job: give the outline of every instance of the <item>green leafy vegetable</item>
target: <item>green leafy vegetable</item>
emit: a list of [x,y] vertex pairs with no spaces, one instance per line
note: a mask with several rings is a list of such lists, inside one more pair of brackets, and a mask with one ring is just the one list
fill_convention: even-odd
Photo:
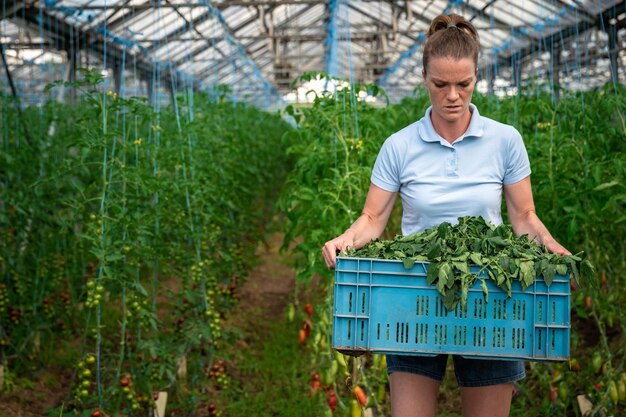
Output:
[[443,299],[445,307],[449,310],[455,308],[459,301],[464,308],[467,298],[468,290],[477,278],[481,279],[481,285],[486,301],[488,301],[488,289],[484,279],[490,279],[510,296],[513,281],[518,280],[524,290],[533,284],[536,278],[540,276],[549,287],[556,276],[569,274],[579,285],[581,276],[593,282],[595,270],[592,264],[582,257],[582,253],[565,256],[549,253],[544,246],[528,239],[527,235],[516,237],[511,226],[504,224],[494,226],[481,217],[468,216],[459,218],[456,225],[445,222],[435,227],[407,236],[398,236],[393,240],[375,240],[361,249],[348,251],[348,256],[369,258],[402,260],[404,267],[410,269],[415,262],[430,261],[427,273],[427,284],[436,286]]

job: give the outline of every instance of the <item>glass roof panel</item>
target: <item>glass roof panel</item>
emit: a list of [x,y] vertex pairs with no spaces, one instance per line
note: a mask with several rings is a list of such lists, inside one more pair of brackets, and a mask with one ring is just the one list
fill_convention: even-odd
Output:
[[179,58],[187,53],[188,53],[189,43],[185,41],[175,41],[166,41],[162,46],[151,53],[154,60],[158,61],[162,61],[166,60],[168,61],[173,60],[177,57]]
[[162,39],[170,31],[183,27],[186,23],[177,13],[170,9],[171,10],[157,10],[150,14],[152,16],[147,16],[141,21],[151,23],[141,29],[138,27],[147,39]]
[[110,14],[119,6],[123,4],[124,0],[62,0],[60,1],[52,1],[44,4],[44,9],[49,11],[54,15],[74,25],[81,25],[96,21],[104,16],[103,12]]
[[574,0],[578,7],[582,2],[582,9],[588,12],[588,13],[597,14],[622,2],[619,0]]
[[215,19],[211,19],[200,23],[194,26],[194,30],[195,34],[200,33],[204,36],[209,39],[219,38],[223,37],[224,33],[224,29],[222,25]]
[[[225,77],[229,72],[250,71],[258,79],[260,70],[269,81],[292,68],[318,70],[324,69],[328,44],[328,3],[300,3],[293,0],[266,0],[245,5],[238,1],[223,0],[204,4],[194,0],[170,0],[154,2],[146,0],[57,0],[32,0],[48,16],[51,28],[44,42],[34,30],[9,25],[4,20],[0,26],[2,43],[15,45],[7,50],[7,56],[29,63],[41,60],[42,52],[37,43],[45,49],[58,48],[61,41],[54,28],[66,23],[90,35],[90,41],[100,49],[105,40],[115,55],[123,49],[136,60],[148,65],[154,62],[170,63],[174,68],[191,73]],[[524,53],[524,66],[535,76],[545,71],[548,65],[544,38],[561,31],[563,35],[549,48],[578,49],[581,53],[561,54],[563,76],[602,78],[606,72],[588,69],[595,61],[603,65],[608,56],[607,36],[596,34],[597,14],[623,2],[618,0],[521,0],[469,0],[451,2],[446,0],[394,1],[355,0],[339,2],[336,25],[337,52],[341,75],[370,79],[376,71],[388,73],[387,85],[413,81],[412,74],[421,64],[421,39],[431,19],[442,12],[458,12],[471,19],[480,32],[482,48],[481,65],[496,63],[502,75],[507,73],[513,52],[520,51]],[[572,36],[572,24],[583,22]],[[68,59],[63,51],[57,54],[62,61]],[[395,73],[389,70],[394,64],[399,68]],[[220,16],[213,16],[211,10],[219,10]],[[349,27],[352,44],[347,45]],[[618,42],[624,45],[623,30]],[[97,52],[91,62],[97,62]],[[36,19],[29,22],[36,27]]]

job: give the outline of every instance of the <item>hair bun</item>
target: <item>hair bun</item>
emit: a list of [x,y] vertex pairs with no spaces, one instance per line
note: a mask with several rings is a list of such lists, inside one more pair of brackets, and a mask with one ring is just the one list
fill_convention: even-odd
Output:
[[[473,24],[462,16],[457,14],[442,14],[435,17],[432,21],[427,33],[427,37],[424,47],[422,57],[424,68],[428,66],[429,57],[451,57],[455,59],[466,58],[471,58],[478,67],[478,56],[480,48],[480,43],[477,31]],[[453,27],[458,30],[446,30]]]

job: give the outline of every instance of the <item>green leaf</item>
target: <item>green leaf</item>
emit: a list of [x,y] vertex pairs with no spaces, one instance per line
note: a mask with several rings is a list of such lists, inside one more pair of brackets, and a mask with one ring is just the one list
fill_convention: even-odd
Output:
[[448,288],[451,288],[455,281],[454,273],[449,263],[441,263],[438,275],[439,280],[438,284],[444,285]]
[[488,303],[488,288],[484,279],[481,279],[481,286],[483,293],[485,301],[486,302]]
[[459,271],[467,274],[470,272],[470,268],[468,263],[464,262],[453,262],[453,266]]
[[438,277],[439,271],[439,264],[432,263],[428,265],[427,278],[427,283],[428,285],[432,285]]
[[443,303],[445,308],[449,311],[454,310],[454,309],[459,302],[460,298],[456,292],[457,291],[448,291],[443,297]]
[[483,260],[481,254],[477,252],[472,252],[470,255],[471,262],[478,266],[482,266],[483,264]]
[[496,236],[488,239],[491,244],[495,246],[505,247],[509,245],[509,243],[501,237],[500,236]]
[[414,265],[415,264],[415,260],[411,258],[406,258],[404,259],[403,260],[403,265],[405,269],[411,269]]
[[542,272],[545,282],[547,286],[550,286],[555,276],[556,272],[556,266],[552,264],[548,264]]
[[601,191],[621,184],[620,183],[618,180],[614,180],[609,182],[603,183],[593,188],[593,191]]
[[522,284],[523,289],[525,289],[533,284],[535,278],[534,263],[531,261],[521,261],[520,264],[520,280]]
[[106,262],[114,262],[120,260],[124,258],[124,255],[117,253],[116,254],[112,254],[107,256],[106,260],[108,261]]
[[468,292],[471,280],[472,279],[470,274],[463,274],[461,277],[461,304],[464,309],[466,305],[467,304]]
[[427,255],[428,259],[433,260],[440,257],[442,253],[442,247],[441,242],[438,238],[431,243]]
[[446,291],[446,287],[445,286],[446,282],[445,280],[439,279],[436,284],[436,287],[439,292],[441,295],[445,295]]
[[135,281],[132,285],[133,288],[140,294],[145,297],[149,296],[148,295],[147,291],[145,289],[140,283],[136,282]]
[[510,258],[505,254],[498,256],[498,265],[505,271],[509,271],[510,266]]
[[456,284],[456,277],[454,272],[452,268],[449,264],[447,264],[448,266],[446,273],[447,274],[447,278],[446,287],[449,288]]

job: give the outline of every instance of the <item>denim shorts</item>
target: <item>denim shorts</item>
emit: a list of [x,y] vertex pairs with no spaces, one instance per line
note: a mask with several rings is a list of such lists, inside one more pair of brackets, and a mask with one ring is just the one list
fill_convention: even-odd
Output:
[[[455,375],[459,386],[464,387],[480,387],[514,382],[525,378],[525,367],[523,361],[513,361],[482,359],[469,359],[461,356],[453,355]],[[441,382],[445,374],[448,356],[443,354],[432,357],[401,355],[386,355],[388,375],[396,371],[410,373],[428,377],[437,381]]]

